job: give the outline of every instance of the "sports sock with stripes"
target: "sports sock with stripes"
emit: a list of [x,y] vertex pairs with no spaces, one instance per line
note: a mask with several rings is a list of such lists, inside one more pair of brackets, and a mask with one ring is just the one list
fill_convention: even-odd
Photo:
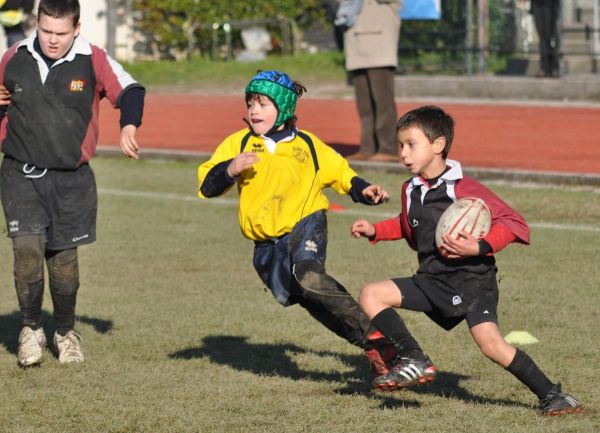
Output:
[[409,357],[413,358],[417,355],[417,359],[423,357],[422,350],[417,342],[410,333],[406,327],[402,319],[393,308],[387,308],[382,311],[372,318],[371,323],[389,340],[393,343],[397,350],[399,356]]
[[545,398],[554,385],[535,363],[526,353],[517,348],[515,356],[512,361],[505,369],[511,373],[531,390],[540,399]]

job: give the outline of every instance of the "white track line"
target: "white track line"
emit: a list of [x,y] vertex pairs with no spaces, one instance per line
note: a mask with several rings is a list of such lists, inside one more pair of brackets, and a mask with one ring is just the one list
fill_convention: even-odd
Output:
[[[227,198],[213,198],[209,200],[202,200],[194,196],[171,193],[165,193],[141,191],[99,188],[98,191],[100,195],[140,198],[162,200],[169,200],[189,202],[196,202],[204,205],[208,204],[232,206],[237,206],[239,200]],[[600,227],[582,224],[568,224],[544,222],[533,222],[529,224],[531,228],[587,232],[600,232]],[[373,216],[380,219],[393,217],[399,214],[393,212],[375,211],[365,208],[357,209],[347,209],[337,212],[329,212],[329,215],[335,215],[359,217]]]

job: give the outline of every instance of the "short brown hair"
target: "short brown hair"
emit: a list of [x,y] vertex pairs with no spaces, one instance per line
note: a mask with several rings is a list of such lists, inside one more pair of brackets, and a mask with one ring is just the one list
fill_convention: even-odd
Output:
[[444,137],[446,142],[442,157],[446,159],[452,145],[454,134],[454,127],[455,123],[452,117],[445,112],[441,108],[432,105],[428,106],[423,106],[406,113],[398,120],[396,128],[397,131],[415,126],[422,130],[424,134],[432,144],[438,137]]
[[63,18],[71,16],[73,20],[73,25],[75,26],[79,23],[80,17],[80,5],[78,0],[40,0],[38,8],[38,19],[43,14],[55,18]]

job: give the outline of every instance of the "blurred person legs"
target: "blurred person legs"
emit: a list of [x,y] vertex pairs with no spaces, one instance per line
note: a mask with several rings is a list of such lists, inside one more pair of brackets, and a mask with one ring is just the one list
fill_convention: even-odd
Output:
[[560,0],[532,0],[531,5],[531,11],[533,15],[539,39],[540,71],[535,75],[539,77],[558,77],[561,75],[559,54],[560,44],[560,31],[559,26],[560,10],[561,4]]
[[10,27],[4,27],[6,37],[6,41],[7,47],[10,47],[16,43],[22,40],[26,37],[21,24]]
[[347,158],[351,160],[397,161],[397,143],[395,126],[397,119],[397,113],[394,96],[394,68],[377,68],[361,69],[353,71],[352,76],[358,111],[361,123],[361,147],[359,152]]

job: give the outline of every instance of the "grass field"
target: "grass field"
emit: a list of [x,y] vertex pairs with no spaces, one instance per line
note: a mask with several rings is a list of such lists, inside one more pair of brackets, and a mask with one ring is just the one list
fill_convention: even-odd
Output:
[[[551,187],[540,185],[490,185],[532,223],[533,244],[529,247],[511,246],[498,255],[501,298],[499,314],[503,331],[526,330],[538,338],[540,343],[524,347],[546,372],[581,400],[586,408],[581,415],[546,420],[535,411],[536,399],[515,379],[479,354],[464,325],[447,334],[422,315],[403,311],[406,322],[440,369],[438,380],[431,385],[394,394],[372,393],[365,382],[369,368],[362,352],[325,330],[298,307],[281,308],[261,285],[251,265],[252,243],[243,239],[237,225],[235,193],[204,203],[195,198],[195,163],[96,158],[94,162],[99,190],[98,242],[80,249],[81,285],[78,300],[78,329],[84,338],[85,364],[61,367],[49,351],[41,367],[22,371],[17,367],[15,354],[20,323],[13,286],[10,241],[0,240],[0,428],[0,432],[100,432],[105,433],[128,432],[459,432],[592,433],[600,431],[599,356],[600,269],[597,258],[600,241],[600,190]],[[348,212],[331,214],[328,270],[355,295],[364,282],[409,274],[417,267],[415,257],[403,241],[372,245],[349,238],[348,227],[358,215],[377,220],[392,216],[399,208],[401,176],[381,173],[362,173],[368,179],[383,183],[393,194],[392,203],[375,209],[351,204],[346,197],[331,196],[338,203],[348,206]],[[53,333],[50,297],[47,291],[44,314],[48,337]]]
[[345,81],[344,61],[342,52],[332,51],[313,54],[303,53],[293,56],[269,56],[265,60],[253,62],[221,61],[213,61],[203,58],[195,58],[179,62],[171,61],[141,61],[124,65],[127,70],[142,83],[154,89],[180,89],[186,92],[202,89],[210,89],[211,93],[216,93],[229,89],[239,89],[245,86],[258,69],[275,69],[285,71],[293,77],[310,87],[316,83],[322,85],[329,82],[339,84]]

